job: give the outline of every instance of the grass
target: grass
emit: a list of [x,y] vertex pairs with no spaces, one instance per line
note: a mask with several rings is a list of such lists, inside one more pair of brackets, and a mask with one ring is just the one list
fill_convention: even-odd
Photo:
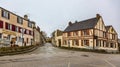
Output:
[[60,47],[58,48],[64,49],[76,51],[80,51],[89,52],[101,53],[108,54],[119,54],[119,52],[114,53],[116,52],[107,52],[106,50],[100,49],[88,49],[82,48],[78,48],[68,47],[70,48],[66,47]]

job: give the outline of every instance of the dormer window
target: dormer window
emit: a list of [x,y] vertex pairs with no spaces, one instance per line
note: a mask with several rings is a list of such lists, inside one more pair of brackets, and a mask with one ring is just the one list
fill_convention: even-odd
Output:
[[8,11],[2,10],[2,17],[7,18],[5,19],[10,19],[10,13]]
[[21,17],[17,17],[17,23],[22,24],[23,24],[23,19]]
[[29,20],[28,25],[28,27],[32,28],[32,24]]

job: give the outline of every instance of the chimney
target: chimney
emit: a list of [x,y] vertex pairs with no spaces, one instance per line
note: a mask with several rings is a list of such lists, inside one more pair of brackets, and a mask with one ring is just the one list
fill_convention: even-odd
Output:
[[28,15],[24,15],[24,19],[27,20],[28,20]]
[[100,14],[96,14],[96,18],[99,19],[101,18]]
[[40,27],[38,26],[37,25],[37,30],[40,31]]
[[71,20],[69,23],[69,26],[73,25],[72,24]]

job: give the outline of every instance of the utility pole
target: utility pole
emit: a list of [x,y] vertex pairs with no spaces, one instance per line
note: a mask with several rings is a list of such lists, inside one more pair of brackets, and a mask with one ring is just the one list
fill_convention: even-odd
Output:
[[25,30],[23,27],[21,30],[20,28],[21,33],[22,45],[23,47],[23,37]]

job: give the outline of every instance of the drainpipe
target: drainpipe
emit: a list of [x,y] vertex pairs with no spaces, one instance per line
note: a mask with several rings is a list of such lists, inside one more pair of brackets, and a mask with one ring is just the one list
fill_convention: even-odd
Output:
[[94,44],[95,40],[94,42],[95,34],[95,29],[93,27],[93,51],[95,48],[95,42]]

